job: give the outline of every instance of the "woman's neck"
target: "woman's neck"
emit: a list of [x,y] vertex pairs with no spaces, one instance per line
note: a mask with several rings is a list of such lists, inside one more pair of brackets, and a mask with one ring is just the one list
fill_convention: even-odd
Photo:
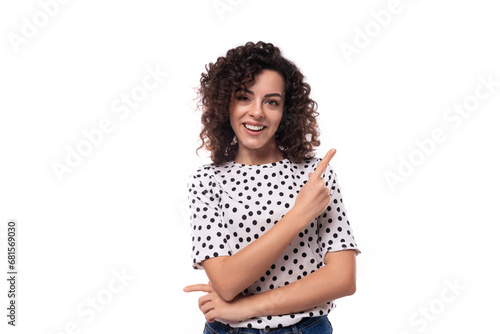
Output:
[[251,165],[257,165],[270,163],[280,161],[284,159],[283,151],[279,150],[270,152],[263,153],[265,152],[249,151],[247,152],[243,151],[243,152],[239,150],[235,157],[234,162],[242,164]]

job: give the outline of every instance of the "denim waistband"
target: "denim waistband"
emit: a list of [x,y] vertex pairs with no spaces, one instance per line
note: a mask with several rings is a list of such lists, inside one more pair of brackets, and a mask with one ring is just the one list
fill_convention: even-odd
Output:
[[215,333],[242,334],[263,334],[267,333],[274,334],[298,334],[302,330],[317,323],[323,319],[325,315],[321,316],[315,317],[308,317],[304,318],[296,324],[284,327],[278,328],[272,328],[266,327],[265,329],[261,329],[241,327],[231,327],[216,321],[212,323],[207,323],[207,326]]

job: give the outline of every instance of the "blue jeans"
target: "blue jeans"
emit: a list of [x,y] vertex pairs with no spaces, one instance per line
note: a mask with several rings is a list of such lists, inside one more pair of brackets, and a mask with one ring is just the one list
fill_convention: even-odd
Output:
[[295,325],[284,327],[277,329],[256,329],[243,327],[233,328],[216,321],[212,323],[206,322],[203,334],[268,334],[266,333],[275,334],[332,334],[332,327],[326,315],[318,317],[313,317],[305,318]]

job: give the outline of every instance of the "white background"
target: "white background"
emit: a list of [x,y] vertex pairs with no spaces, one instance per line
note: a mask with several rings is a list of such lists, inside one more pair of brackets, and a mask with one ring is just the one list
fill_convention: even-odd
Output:
[[[191,269],[189,223],[186,219],[187,176],[210,159],[202,152],[197,156],[200,113],[195,110],[196,88],[205,65],[235,46],[261,40],[274,43],[301,68],[312,88],[312,96],[318,103],[322,145],[316,151],[321,158],[331,146],[338,151],[332,162],[340,181],[349,218],[362,254],[358,256],[358,288],[355,295],[336,301],[338,306],[329,316],[336,333],[459,333],[489,331],[497,327],[500,274],[495,265],[499,250],[498,236],[499,164],[500,57],[498,8],[489,0],[459,1],[402,0],[382,27],[372,15],[390,7],[390,1],[341,1],[333,2],[221,0],[217,11],[214,1],[69,1],[52,8],[52,16],[43,13],[42,5],[56,1],[3,1],[0,8],[2,41],[0,45],[0,217],[1,277],[6,277],[6,224],[10,218],[18,221],[18,327],[7,326],[7,280],[0,279],[1,333],[202,333],[204,319],[197,307],[198,294],[184,294],[183,286],[206,281],[204,274]],[[59,179],[52,164],[65,164],[69,148],[75,149],[87,139],[82,132],[96,129],[105,118],[115,126],[77,165]],[[124,95],[139,90],[148,68],[169,73],[123,120],[112,106]],[[385,175],[403,170],[401,159],[413,159],[414,165],[391,189]],[[440,128],[446,139],[427,147],[428,154],[420,153],[416,141],[426,141]],[[462,119],[446,110],[469,101],[472,111]],[[496,82],[486,98],[473,100],[477,88],[483,97],[489,91],[481,85],[480,77]],[[114,280],[114,273],[124,271],[129,277],[125,284]],[[340,46],[357,46],[357,53],[346,56]],[[99,311],[91,311],[91,298],[96,298]],[[30,31],[27,21],[39,25]],[[371,36],[363,38],[365,28]]]

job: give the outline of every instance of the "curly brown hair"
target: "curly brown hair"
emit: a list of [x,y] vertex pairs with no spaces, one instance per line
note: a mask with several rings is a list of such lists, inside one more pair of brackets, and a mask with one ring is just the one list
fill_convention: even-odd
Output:
[[317,103],[309,97],[311,89],[310,85],[304,82],[304,76],[295,64],[282,56],[280,49],[272,44],[260,41],[256,43],[249,42],[228,51],[225,57],[219,57],[215,64],[211,63],[205,66],[206,73],[202,73],[198,93],[198,107],[202,112],[201,120],[203,127],[200,134],[201,144],[196,151],[204,147],[210,152],[213,163],[219,164],[225,161],[234,161],[238,148],[238,144],[229,120],[229,106],[232,96],[243,90],[254,81],[255,77],[265,69],[277,71],[284,78],[285,88],[285,105],[280,127],[276,133],[276,141],[284,157],[296,162],[300,162],[313,156],[315,148],[320,145],[318,124],[316,120],[317,112]]

